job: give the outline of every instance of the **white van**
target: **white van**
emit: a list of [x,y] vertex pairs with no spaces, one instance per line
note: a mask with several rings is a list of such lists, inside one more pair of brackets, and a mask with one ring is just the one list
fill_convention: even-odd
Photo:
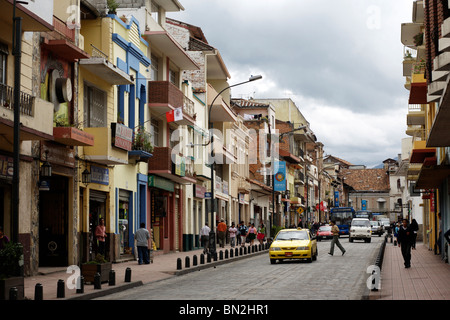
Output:
[[371,242],[371,237],[372,233],[371,226],[369,219],[365,218],[354,218],[351,223],[349,234],[349,241],[352,242],[356,239],[359,240],[363,240],[366,242]]

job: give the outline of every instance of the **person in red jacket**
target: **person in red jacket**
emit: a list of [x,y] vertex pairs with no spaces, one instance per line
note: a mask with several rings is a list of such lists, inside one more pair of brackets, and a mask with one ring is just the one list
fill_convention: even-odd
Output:
[[221,219],[221,221],[218,225],[217,227],[219,243],[220,247],[224,248],[225,244],[226,236],[227,226],[224,221],[224,219]]

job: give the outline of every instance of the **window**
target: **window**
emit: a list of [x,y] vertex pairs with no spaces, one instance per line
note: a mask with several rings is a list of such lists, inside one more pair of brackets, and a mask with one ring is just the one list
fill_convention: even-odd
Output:
[[160,24],[159,17],[159,6],[152,1],[151,6],[151,15],[154,20],[159,24]]
[[159,59],[155,55],[151,55],[151,72],[150,77],[151,81],[157,81],[158,79],[158,67]]
[[172,84],[176,85],[176,72],[172,70],[169,70],[169,80]]
[[151,142],[154,147],[156,147],[158,146],[159,136],[159,124],[157,120],[152,119],[151,122]]
[[8,52],[8,46],[4,44],[0,43],[0,84],[6,84],[6,68]]
[[84,126],[89,127],[107,127],[107,112],[106,93],[92,86],[85,84],[84,87]]

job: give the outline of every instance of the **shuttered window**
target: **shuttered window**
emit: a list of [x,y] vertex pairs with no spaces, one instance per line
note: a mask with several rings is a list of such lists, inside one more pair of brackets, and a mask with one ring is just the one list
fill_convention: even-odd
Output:
[[87,127],[107,127],[107,109],[106,92],[89,85],[85,84],[84,87],[84,125]]

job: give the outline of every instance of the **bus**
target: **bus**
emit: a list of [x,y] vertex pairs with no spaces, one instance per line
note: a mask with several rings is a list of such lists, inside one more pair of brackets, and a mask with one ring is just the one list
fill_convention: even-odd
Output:
[[340,235],[349,235],[349,227],[353,218],[354,213],[355,215],[355,210],[351,207],[335,207],[330,209],[330,220],[335,221],[335,222],[339,229]]
[[358,210],[353,214],[353,218],[366,218],[370,220],[368,221],[372,221],[373,219],[373,213],[371,211],[363,210]]

